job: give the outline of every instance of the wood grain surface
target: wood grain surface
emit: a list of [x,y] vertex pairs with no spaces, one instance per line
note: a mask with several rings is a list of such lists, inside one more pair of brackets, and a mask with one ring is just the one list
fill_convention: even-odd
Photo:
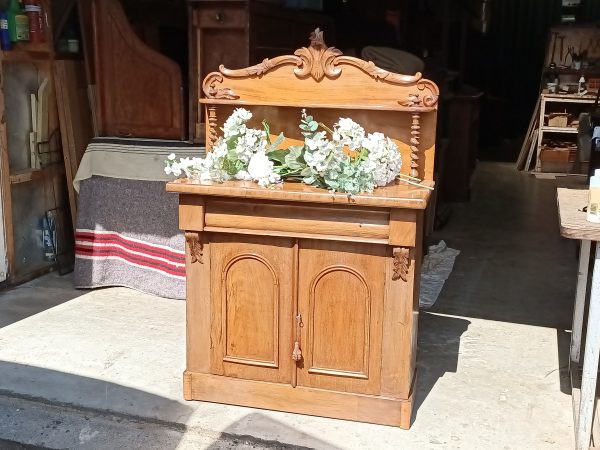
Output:
[[600,223],[594,223],[586,221],[586,213],[583,209],[588,206],[588,189],[577,189],[557,188],[557,200],[558,204],[560,232],[563,237],[574,239],[583,239],[596,241],[600,241]]

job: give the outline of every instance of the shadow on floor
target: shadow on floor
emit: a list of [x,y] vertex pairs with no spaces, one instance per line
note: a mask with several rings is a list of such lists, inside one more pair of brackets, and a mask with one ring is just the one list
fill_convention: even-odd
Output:
[[[265,447],[272,448],[276,450],[301,450],[308,449],[331,450],[341,450],[340,447],[335,446],[323,440],[299,431],[286,425],[263,414],[259,413],[251,413],[244,417],[244,418],[233,423],[221,433],[222,438],[237,446],[238,441],[248,441],[252,442],[254,439],[248,436],[241,436],[238,430],[261,429],[268,429],[272,433],[282,437],[282,440],[289,442],[305,442],[308,446],[302,446],[283,444],[276,441],[260,441]],[[208,446],[206,450],[223,450],[222,445],[217,441],[212,445]]]
[[467,330],[471,322],[464,319],[436,315],[421,311],[419,321],[419,348],[417,358],[417,389],[413,409],[413,417],[411,423],[415,420],[418,410],[437,382],[441,378],[447,373],[456,373],[459,354],[461,337]]
[[83,295],[89,291],[84,290],[76,290],[73,286],[73,274],[62,276],[54,272],[27,283],[0,292],[0,328],[4,327],[51,308]]
[[557,348],[559,365],[558,369],[560,378],[560,388],[562,392],[568,395],[572,395],[572,389],[569,369],[570,349],[571,333],[564,330],[556,330],[557,334]]
[[435,232],[431,240],[444,239],[448,245],[461,251],[456,260],[454,269],[432,311],[445,314],[566,330],[570,329],[577,271],[577,243],[560,237],[556,201],[556,180],[539,180],[528,174],[517,172],[513,164],[499,164],[479,163],[472,181],[473,198],[466,204],[453,204],[452,220],[442,229]]
[[[107,422],[114,421],[121,425],[124,420],[131,420],[138,424],[130,427],[134,430],[142,423],[160,424],[165,417],[177,418],[178,423],[185,423],[194,411],[192,407],[155,394],[98,379],[32,366],[0,361],[0,396],[7,398],[20,398],[42,405],[47,405],[47,426],[40,426],[23,423],[24,410],[1,410],[0,431],[5,439],[37,443],[55,448],[78,448],[77,440],[70,442],[80,434],[76,422],[68,420],[71,408],[85,416],[85,426],[99,430],[97,448],[107,448],[103,443],[107,436],[101,436]],[[158,436],[161,450],[175,450],[179,444],[178,439],[173,439],[174,433],[167,427],[153,427],[165,436]],[[157,440],[156,434],[145,436],[140,433],[139,448],[158,448],[153,446],[154,442],[143,442],[144,439]],[[123,448],[119,443],[120,436],[108,437],[115,440],[113,448]],[[64,425],[67,429],[66,433],[57,438],[61,431],[58,425]],[[94,442],[86,442],[86,448],[94,448]],[[56,438],[60,442],[51,442]],[[18,386],[29,386],[24,389]]]

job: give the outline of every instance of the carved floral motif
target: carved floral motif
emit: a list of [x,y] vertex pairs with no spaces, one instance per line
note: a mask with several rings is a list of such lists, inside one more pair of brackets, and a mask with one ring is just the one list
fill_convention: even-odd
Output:
[[187,232],[186,230],[185,234],[186,242],[187,242],[191,258],[191,263],[200,262],[198,263],[203,264],[203,255],[204,245],[201,240],[200,233],[196,232]]
[[393,249],[393,264],[394,266],[392,279],[395,281],[401,279],[407,283],[408,278],[408,274],[410,265],[410,253],[409,248],[403,247]]

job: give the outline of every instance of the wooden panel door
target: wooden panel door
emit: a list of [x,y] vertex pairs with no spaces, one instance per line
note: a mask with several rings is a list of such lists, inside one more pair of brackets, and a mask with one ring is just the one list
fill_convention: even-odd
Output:
[[215,234],[211,242],[211,283],[212,295],[211,340],[212,344],[211,361],[211,373],[240,378],[283,383],[291,383],[292,365],[291,359],[292,345],[294,245],[292,240],[279,238]]
[[298,385],[355,393],[378,394],[380,390],[381,334],[382,312],[385,288],[385,265],[386,247],[382,245],[362,244],[326,241],[301,241],[299,253],[299,311],[302,316],[301,336],[302,360],[298,365]]

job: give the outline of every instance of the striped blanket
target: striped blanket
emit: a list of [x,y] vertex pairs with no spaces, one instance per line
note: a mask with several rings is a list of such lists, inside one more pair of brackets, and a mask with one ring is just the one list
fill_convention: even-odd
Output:
[[[156,149],[158,156],[146,145],[140,149],[140,141],[120,143],[113,139],[93,141],[86,153],[92,154],[78,172],[79,202],[75,237],[76,241],[75,284],[77,288],[93,288],[113,286],[124,286],[159,296],[180,299],[185,299],[185,242],[183,234],[178,228],[178,196],[165,192],[164,160],[171,151],[182,156],[198,156],[200,152],[196,147],[187,152],[185,147],[175,148],[167,146]],[[127,171],[127,166],[136,167]]]

